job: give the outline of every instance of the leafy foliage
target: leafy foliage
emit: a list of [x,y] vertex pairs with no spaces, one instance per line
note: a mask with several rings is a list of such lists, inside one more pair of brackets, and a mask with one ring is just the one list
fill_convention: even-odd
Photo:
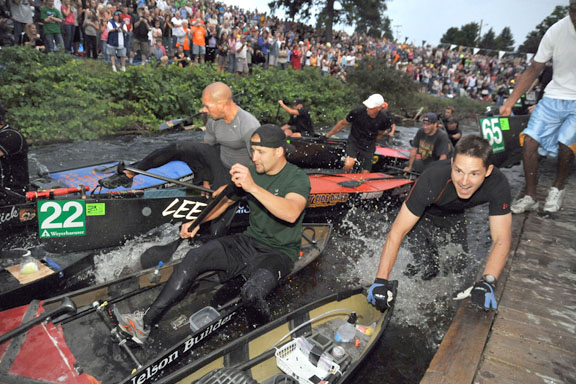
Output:
[[526,37],[524,42],[518,49],[519,52],[536,53],[541,40],[547,30],[555,23],[566,16],[568,13],[568,6],[556,6],[553,12],[548,16],[539,24],[536,26],[535,30],[530,32]]
[[495,41],[495,45],[497,50],[507,51],[511,51],[513,50],[515,41],[514,42],[513,36],[509,27],[504,27],[501,32],[498,36]]
[[476,41],[479,33],[480,27],[478,23],[472,22],[458,28],[454,27],[449,28],[446,32],[441,39],[441,43],[450,44],[454,44],[464,46],[472,47],[476,45]]

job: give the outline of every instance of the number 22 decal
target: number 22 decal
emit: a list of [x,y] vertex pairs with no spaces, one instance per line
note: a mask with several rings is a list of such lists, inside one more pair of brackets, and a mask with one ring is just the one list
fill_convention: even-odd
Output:
[[[64,204],[62,207],[58,204],[54,202],[46,202],[41,207],[41,212],[47,212],[51,209],[53,209],[53,213],[44,220],[41,225],[41,229],[79,228],[85,225],[80,221],[74,221],[83,214],[83,205],[75,201],[71,201]],[[74,211],[63,223],[53,222],[58,219],[63,212],[61,211],[68,212],[74,209]]]

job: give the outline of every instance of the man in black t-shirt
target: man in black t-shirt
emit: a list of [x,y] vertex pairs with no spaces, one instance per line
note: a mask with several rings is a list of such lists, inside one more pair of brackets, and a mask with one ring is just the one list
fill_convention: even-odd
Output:
[[[430,112],[423,115],[423,124],[422,128],[418,130],[412,142],[412,147],[409,159],[409,164],[404,170],[408,172],[413,170],[420,173],[437,160],[447,159],[451,151],[451,147],[450,142],[446,133],[438,128],[438,119],[436,114]],[[417,155],[420,155],[420,159],[417,159]]]
[[291,137],[314,136],[314,130],[311,118],[308,109],[304,108],[302,100],[296,99],[293,103],[293,108],[288,107],[282,100],[278,101],[279,105],[288,113],[290,114],[290,118],[287,124],[283,125],[282,128],[287,137]]
[[[478,136],[470,135],[462,138],[455,147],[455,155],[452,159],[438,162],[423,173],[415,184],[392,225],[383,248],[376,280],[369,290],[368,301],[382,309],[386,309],[393,298],[388,283],[388,279],[399,252],[402,241],[409,232],[417,232],[419,237],[411,240],[414,248],[418,248],[418,252],[414,253],[416,267],[421,269],[423,279],[430,279],[438,273],[437,246],[435,235],[439,232],[455,232],[463,230],[462,213],[467,209],[485,203],[489,203],[489,222],[492,244],[481,281],[475,284],[472,290],[472,303],[485,309],[495,309],[497,304],[494,294],[495,283],[505,264],[510,249],[512,217],[510,211],[511,194],[509,185],[505,176],[489,162],[493,150],[486,140]],[[457,223],[461,228],[454,228]]]
[[353,110],[347,115],[345,119],[339,121],[326,136],[328,138],[342,130],[346,126],[351,125],[351,129],[346,148],[346,157],[344,169],[347,172],[351,171],[358,160],[363,173],[371,172],[373,155],[376,147],[376,142],[383,138],[385,133],[391,131],[393,123],[388,114],[383,111],[385,102],[382,96],[378,94],[373,94],[368,99],[363,102],[364,107]]
[[25,194],[29,181],[28,161],[27,156],[28,149],[26,140],[20,132],[10,127],[6,122],[6,110],[0,105],[0,202],[5,203],[12,203],[25,200]]

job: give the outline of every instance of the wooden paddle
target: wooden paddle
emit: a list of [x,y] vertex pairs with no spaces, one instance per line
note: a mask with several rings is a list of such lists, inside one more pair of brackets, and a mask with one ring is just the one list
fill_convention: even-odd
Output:
[[[146,250],[140,257],[141,265],[143,269],[153,268],[161,261],[165,263],[168,262],[181,243],[184,239],[179,236],[178,239],[164,245],[154,246]],[[229,183],[223,191],[210,202],[198,216],[187,230],[190,232],[202,223],[203,219],[214,209],[223,198],[231,193],[236,188],[234,184]]]
[[356,180],[348,180],[337,183],[339,185],[346,188],[355,188],[363,184],[367,181],[382,180],[393,180],[406,179],[405,177],[399,176],[387,176],[383,177],[379,177],[371,178]]

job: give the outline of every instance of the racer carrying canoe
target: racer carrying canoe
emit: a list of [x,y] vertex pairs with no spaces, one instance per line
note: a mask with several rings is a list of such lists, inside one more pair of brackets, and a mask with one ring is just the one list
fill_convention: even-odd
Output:
[[385,105],[384,98],[379,94],[373,94],[363,102],[365,107],[358,108],[349,112],[345,119],[339,121],[325,136],[328,138],[339,132],[346,126],[351,125],[351,128],[346,147],[346,156],[344,168],[345,172],[351,172],[357,160],[364,174],[371,171],[372,165],[372,159],[376,146],[376,142],[383,138],[386,133],[392,133],[393,123],[388,114],[384,111]]
[[26,140],[20,132],[10,127],[6,122],[6,110],[0,104],[0,202],[6,204],[14,203],[25,200],[25,195],[29,181],[28,161],[27,156],[28,148]]
[[[470,135],[462,138],[455,147],[455,156],[450,160],[440,161],[430,167],[419,177],[403,205],[390,230],[383,248],[375,281],[369,289],[368,301],[384,311],[393,298],[388,281],[402,242],[405,236],[409,236],[415,262],[415,266],[423,279],[433,278],[439,273],[437,243],[439,234],[463,232],[465,228],[463,213],[466,209],[485,203],[489,203],[489,221],[492,244],[481,281],[477,282],[471,291],[471,303],[486,310],[498,308],[494,293],[496,282],[505,264],[511,246],[511,229],[512,219],[510,211],[511,192],[508,182],[502,172],[490,163],[492,148],[486,140],[478,136]],[[451,260],[457,264],[463,260]]]
[[[239,163],[246,166],[251,164],[249,151],[250,147],[250,138],[253,133],[260,125],[257,119],[251,114],[234,103],[231,90],[227,85],[221,82],[216,82],[209,85],[203,90],[202,97],[203,106],[200,112],[208,114],[209,118],[206,124],[206,129],[204,139],[204,145],[193,140],[188,140],[174,143],[153,152],[132,166],[137,169],[144,170],[159,167],[173,160],[180,160],[186,162],[195,173],[196,177],[200,176],[206,188],[217,188],[228,183],[230,179],[228,172],[233,164]],[[131,187],[135,174],[125,170],[124,172],[99,180],[99,184],[106,188]],[[222,161],[212,161],[218,158]]]
[[[311,187],[308,176],[296,166],[287,162],[285,152],[289,145],[281,128],[274,125],[264,125],[255,131],[251,139],[252,158],[253,164],[248,167],[238,163],[233,165],[230,171],[232,181],[238,189],[229,198],[225,197],[208,215],[204,221],[212,220],[221,214],[240,197],[247,196],[250,209],[249,225],[246,232],[215,239],[200,247],[190,250],[166,283],[160,294],[148,309],[128,314],[120,314],[118,310],[113,311],[118,321],[120,329],[130,335],[138,343],[143,344],[147,338],[153,325],[157,323],[167,310],[181,300],[189,291],[198,275],[207,271],[218,271],[223,281],[241,275],[248,279],[241,290],[241,297],[244,303],[260,312],[265,318],[269,311],[265,298],[278,284],[278,280],[291,272],[293,265],[299,254],[303,215]],[[198,227],[188,233],[191,222],[183,225],[179,236],[185,238],[192,237],[198,232]]]
[[312,121],[308,109],[304,107],[302,100],[297,99],[293,101],[292,108],[286,105],[283,100],[278,100],[279,105],[288,113],[290,114],[290,120],[284,125],[282,127],[287,137],[291,137],[314,136],[314,130]]

